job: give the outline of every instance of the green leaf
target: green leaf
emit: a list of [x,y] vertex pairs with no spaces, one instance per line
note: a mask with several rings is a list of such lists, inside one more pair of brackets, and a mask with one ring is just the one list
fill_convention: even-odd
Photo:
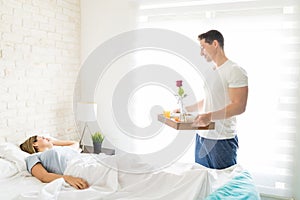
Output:
[[182,97],[184,93],[184,91],[182,87],[179,87],[178,92],[179,96],[181,96]]
[[93,142],[97,142],[101,143],[104,139],[104,136],[99,132],[95,132],[92,136],[92,138]]

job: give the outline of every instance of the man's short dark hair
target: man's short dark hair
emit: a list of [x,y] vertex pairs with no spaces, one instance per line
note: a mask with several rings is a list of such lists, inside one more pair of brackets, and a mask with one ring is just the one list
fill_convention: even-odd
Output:
[[219,44],[222,49],[224,48],[224,38],[223,36],[219,31],[215,30],[211,30],[205,33],[200,34],[198,37],[199,40],[205,39],[205,42],[209,44],[213,44],[211,43],[215,40],[217,40]]

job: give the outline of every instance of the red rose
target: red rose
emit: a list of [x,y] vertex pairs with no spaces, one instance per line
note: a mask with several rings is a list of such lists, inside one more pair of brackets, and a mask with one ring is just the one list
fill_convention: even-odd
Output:
[[182,85],[182,82],[184,81],[181,80],[177,80],[176,82],[176,86],[179,87],[183,86]]

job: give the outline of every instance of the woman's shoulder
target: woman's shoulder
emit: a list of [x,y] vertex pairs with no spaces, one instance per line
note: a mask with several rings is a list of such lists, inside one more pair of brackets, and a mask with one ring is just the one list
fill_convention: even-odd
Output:
[[40,160],[41,156],[43,152],[39,152],[31,154],[25,158],[26,163],[27,162],[31,162],[36,160]]

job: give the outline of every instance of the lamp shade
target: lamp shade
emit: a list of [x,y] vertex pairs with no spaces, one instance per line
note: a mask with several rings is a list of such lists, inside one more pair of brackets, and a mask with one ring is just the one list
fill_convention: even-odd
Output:
[[77,105],[77,120],[82,121],[86,121],[84,122],[91,121],[96,121],[97,119],[97,104],[92,102],[78,102]]

